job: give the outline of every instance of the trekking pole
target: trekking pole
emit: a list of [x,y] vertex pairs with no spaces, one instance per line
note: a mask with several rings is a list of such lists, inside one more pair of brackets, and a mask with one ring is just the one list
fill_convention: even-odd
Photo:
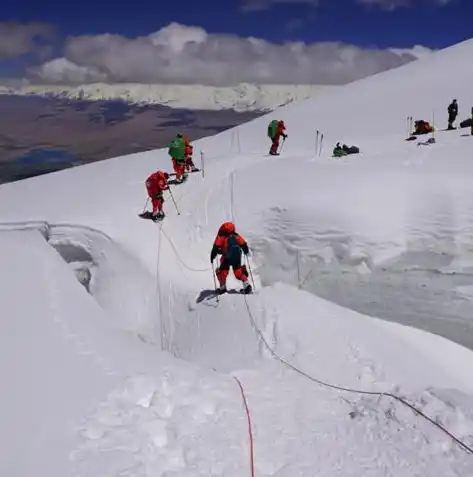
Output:
[[147,207],[149,201],[149,197],[147,197],[142,213],[142,215],[145,211]]
[[432,136],[434,139],[435,135],[435,110],[433,110],[432,115]]
[[214,290],[216,295],[216,299],[218,303],[219,301],[219,296],[217,292],[217,287],[215,275],[214,263],[212,260],[211,264],[212,268],[212,274],[214,285]]
[[249,259],[248,255],[246,255],[246,260],[248,265],[248,269],[253,286],[253,290],[255,290],[256,289],[254,280],[253,276]]
[[283,140],[279,151],[279,155],[281,153],[285,142],[285,139],[287,138],[283,137]]
[[473,106],[471,109],[471,126],[470,135],[472,135],[473,137]]
[[169,193],[172,199],[176,209],[178,215],[180,215],[179,208],[178,210],[177,204],[171,191],[171,188],[168,188]]

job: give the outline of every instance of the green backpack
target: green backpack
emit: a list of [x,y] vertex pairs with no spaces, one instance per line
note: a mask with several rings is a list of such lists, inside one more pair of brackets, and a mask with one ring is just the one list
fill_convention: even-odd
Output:
[[267,133],[269,138],[272,139],[273,139],[275,135],[277,130],[278,122],[277,120],[272,120],[268,126],[268,130]]
[[168,152],[170,156],[176,159],[177,160],[184,160],[185,158],[185,144],[183,139],[181,138],[175,137],[170,144]]

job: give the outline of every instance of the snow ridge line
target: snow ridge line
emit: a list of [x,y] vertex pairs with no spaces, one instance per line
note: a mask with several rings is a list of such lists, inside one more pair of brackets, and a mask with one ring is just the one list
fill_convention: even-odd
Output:
[[251,477],[255,477],[254,462],[254,446],[252,428],[251,414],[249,408],[243,386],[239,379],[235,376],[233,376],[237,383],[240,389],[245,409],[247,416],[248,425],[250,456],[250,469]]
[[386,392],[368,391],[349,388],[325,382],[318,379],[306,373],[279,356],[269,345],[262,332],[258,327],[251,311],[246,295],[244,295],[245,304],[251,324],[261,339],[264,345],[274,358],[287,367],[302,376],[319,385],[336,390],[359,394],[383,397],[388,397],[397,401],[409,408],[416,414],[425,419],[436,427],[448,436],[464,450],[473,455],[473,448],[454,435],[444,427],[411,404],[403,398],[394,394]]

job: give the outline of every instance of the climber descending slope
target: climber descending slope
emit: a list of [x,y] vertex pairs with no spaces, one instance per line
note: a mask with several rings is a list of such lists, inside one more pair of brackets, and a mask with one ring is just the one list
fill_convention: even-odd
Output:
[[169,174],[160,170],[158,170],[147,178],[145,183],[149,198],[151,199],[153,209],[151,213],[148,211],[139,215],[143,218],[149,218],[156,222],[156,221],[164,219],[165,215],[163,209],[164,200],[163,191],[169,190],[169,186],[167,182]]
[[248,256],[249,250],[248,245],[243,237],[236,232],[234,224],[230,222],[226,222],[220,226],[217,236],[214,241],[210,256],[210,260],[212,264],[218,254],[222,255],[220,260],[220,264],[216,271],[216,275],[219,282],[219,288],[215,289],[218,294],[224,294],[227,290],[226,285],[226,281],[231,266],[236,278],[244,283],[241,292],[247,294],[252,292],[252,288],[248,280],[248,271],[245,265],[241,263],[241,252]]

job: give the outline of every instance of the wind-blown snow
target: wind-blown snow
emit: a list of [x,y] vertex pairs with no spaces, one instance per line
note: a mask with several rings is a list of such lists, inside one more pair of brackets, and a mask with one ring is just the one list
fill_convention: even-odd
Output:
[[[171,169],[166,150],[135,154],[1,186],[0,191],[0,284],[3,392],[1,406],[2,475],[95,476],[250,476],[250,452],[246,413],[236,376],[241,382],[252,418],[255,476],[396,476],[463,477],[473,474],[473,457],[436,427],[391,397],[338,391],[309,380],[307,375],[330,384],[401,396],[464,442],[473,447],[472,311],[471,236],[473,220],[471,142],[463,130],[435,133],[436,145],[421,146],[405,141],[407,115],[430,120],[434,109],[437,126],[446,121],[445,110],[453,96],[459,100],[461,117],[468,113],[473,70],[452,78],[451,74],[473,54],[472,40],[404,67],[357,82],[313,99],[281,108],[276,113],[195,143],[197,163],[200,150],[205,152],[205,176],[191,174],[187,183],[172,188],[180,214],[166,194],[166,220],[160,225],[137,218],[145,202],[144,179],[158,167]],[[257,288],[256,295],[203,299],[213,287],[209,251],[219,224],[232,219],[252,247],[251,265]],[[267,156],[266,126],[270,118],[284,117],[289,135],[279,159]],[[357,144],[362,154],[339,159],[329,157],[335,141]],[[325,133],[321,157],[315,154],[315,132]],[[283,360],[305,373],[305,377],[274,357],[267,346]]]

